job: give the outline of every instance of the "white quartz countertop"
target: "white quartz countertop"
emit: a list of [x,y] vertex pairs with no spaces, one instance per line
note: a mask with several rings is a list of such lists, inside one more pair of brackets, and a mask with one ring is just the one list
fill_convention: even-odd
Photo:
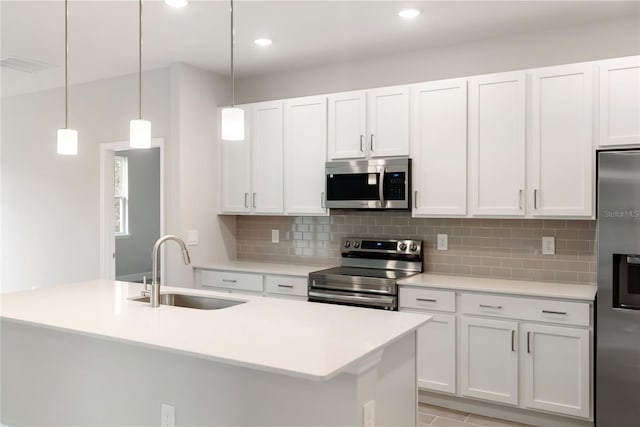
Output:
[[219,362],[314,380],[327,380],[364,362],[390,343],[411,332],[429,320],[430,316],[327,304],[305,302],[255,296],[249,296],[182,288],[162,287],[161,293],[176,292],[246,301],[246,303],[217,310],[202,310],[161,305],[152,309],[149,304],[128,299],[140,295],[141,285],[114,281],[92,281],[0,295],[1,318],[84,334],[175,351]]
[[193,269],[205,269],[231,271],[264,274],[273,274],[305,277],[311,272],[320,270],[332,267],[332,265],[307,265],[259,262],[243,261],[228,261],[226,262],[217,262],[198,264],[193,265]]
[[462,291],[468,291],[498,293],[513,295],[532,296],[552,298],[594,301],[597,289],[596,285],[578,285],[558,283],[528,281],[501,279],[442,275],[423,273],[398,281],[398,285],[407,285],[419,287],[447,289]]

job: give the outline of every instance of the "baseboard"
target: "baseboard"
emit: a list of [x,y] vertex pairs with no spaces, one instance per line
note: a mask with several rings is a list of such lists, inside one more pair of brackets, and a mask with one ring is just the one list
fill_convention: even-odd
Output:
[[517,422],[532,425],[538,427],[593,427],[594,423],[590,421],[567,417],[560,416],[519,408],[505,406],[477,400],[431,392],[419,389],[419,402],[442,407],[454,410]]
[[152,279],[152,272],[150,271],[148,272],[144,272],[131,274],[123,275],[116,276],[116,280],[120,281],[133,282],[137,282],[142,283],[144,275],[147,279],[147,283],[151,283]]

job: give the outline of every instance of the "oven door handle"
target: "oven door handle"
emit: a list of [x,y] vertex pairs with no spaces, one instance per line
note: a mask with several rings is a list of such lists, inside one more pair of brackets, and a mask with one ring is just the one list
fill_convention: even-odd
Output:
[[309,297],[313,297],[324,298],[339,301],[359,303],[373,303],[377,305],[382,304],[393,304],[395,298],[384,296],[377,296],[373,297],[354,295],[340,295],[332,293],[326,293],[313,291],[309,291],[308,294]]

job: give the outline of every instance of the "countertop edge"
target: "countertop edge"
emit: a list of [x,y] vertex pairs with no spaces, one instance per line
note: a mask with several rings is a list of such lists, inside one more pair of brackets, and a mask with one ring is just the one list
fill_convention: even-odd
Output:
[[[595,301],[597,290],[597,285],[585,285],[550,282],[536,282],[493,278],[445,275],[436,275],[429,273],[422,273],[408,278],[399,280],[397,285],[418,288],[423,288],[467,292],[492,293],[510,296],[536,297],[587,302]],[[548,288],[553,286],[561,289],[565,292],[555,293],[551,292]],[[437,283],[441,280],[445,283]],[[481,283],[469,283],[474,281]]]

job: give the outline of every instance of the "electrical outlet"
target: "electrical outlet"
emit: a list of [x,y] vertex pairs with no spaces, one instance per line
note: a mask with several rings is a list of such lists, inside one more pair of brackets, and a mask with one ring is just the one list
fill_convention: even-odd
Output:
[[437,234],[437,250],[444,250],[442,251],[448,250],[448,235],[446,234]]
[[375,401],[370,399],[363,407],[363,427],[375,427]]
[[272,243],[279,243],[279,229],[272,229]]
[[175,427],[175,409],[173,406],[166,404],[161,404],[161,422],[160,427]]
[[546,236],[542,237],[542,254],[549,255],[554,255],[555,253],[555,237],[551,236]]

